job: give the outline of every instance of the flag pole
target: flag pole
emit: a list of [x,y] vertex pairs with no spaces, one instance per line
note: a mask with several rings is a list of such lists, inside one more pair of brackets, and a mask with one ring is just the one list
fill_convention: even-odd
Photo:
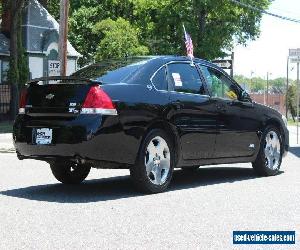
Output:
[[[187,41],[187,34],[184,23],[182,25],[183,27],[185,40]],[[193,57],[188,55],[186,55],[190,58],[191,62],[191,65],[194,66],[194,64]]]
[[185,37],[186,35],[186,30],[183,22],[183,27]]

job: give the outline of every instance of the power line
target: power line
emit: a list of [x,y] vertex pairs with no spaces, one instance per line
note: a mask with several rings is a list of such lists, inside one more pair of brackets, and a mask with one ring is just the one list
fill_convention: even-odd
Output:
[[290,21],[295,23],[299,23],[300,25],[300,20],[298,19],[296,19],[280,15],[272,13],[256,7],[245,3],[243,3],[238,0],[229,0],[232,2],[239,5],[255,11],[261,12],[261,13],[275,17],[283,20]]
[[295,18],[300,16],[300,12],[298,10],[297,12],[286,9],[285,9],[274,7],[271,8],[276,12],[281,14],[282,15],[289,16],[287,15],[292,15],[292,18]]

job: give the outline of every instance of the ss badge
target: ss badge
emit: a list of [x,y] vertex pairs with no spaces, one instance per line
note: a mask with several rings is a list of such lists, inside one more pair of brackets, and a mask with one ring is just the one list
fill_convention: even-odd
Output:
[[46,95],[46,97],[45,98],[49,100],[53,99],[54,97],[54,95],[50,93],[51,94]]

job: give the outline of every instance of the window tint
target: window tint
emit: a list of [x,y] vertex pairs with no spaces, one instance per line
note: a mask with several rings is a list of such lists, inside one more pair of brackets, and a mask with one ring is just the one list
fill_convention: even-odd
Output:
[[196,67],[186,63],[176,63],[172,64],[168,64],[168,76],[171,81],[173,85],[175,90],[179,92],[191,93],[200,94],[205,94],[205,91],[204,86],[200,79],[200,77],[196,68]]
[[156,73],[152,79],[152,83],[155,85],[156,89],[161,90],[167,90],[168,84],[166,77],[166,68],[164,67],[162,68]]
[[220,72],[212,68],[207,67],[202,65],[200,65],[200,67],[202,71],[205,78],[206,78],[207,86],[210,92],[212,97],[218,97],[222,98],[235,100],[238,99],[238,91],[235,85],[224,75]]
[[92,79],[100,81],[104,84],[109,83],[114,83],[127,82],[136,72],[138,70],[146,64],[150,59],[148,60],[144,58],[132,58],[134,59],[122,60],[113,60],[103,61],[99,63],[88,66],[72,74],[71,76],[76,77]]

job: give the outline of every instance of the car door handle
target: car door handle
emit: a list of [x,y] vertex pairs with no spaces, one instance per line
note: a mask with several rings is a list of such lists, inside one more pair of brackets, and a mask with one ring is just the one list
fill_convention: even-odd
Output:
[[242,105],[246,107],[253,108],[254,106],[255,105],[251,102],[242,102]]
[[180,109],[184,106],[183,105],[180,101],[174,101],[173,103],[172,101],[172,106],[176,109]]
[[237,100],[232,100],[234,101],[230,101],[228,104],[231,106],[234,106],[241,105],[241,102]]
[[219,112],[226,112],[227,110],[225,106],[226,105],[223,105],[217,104],[216,107]]

